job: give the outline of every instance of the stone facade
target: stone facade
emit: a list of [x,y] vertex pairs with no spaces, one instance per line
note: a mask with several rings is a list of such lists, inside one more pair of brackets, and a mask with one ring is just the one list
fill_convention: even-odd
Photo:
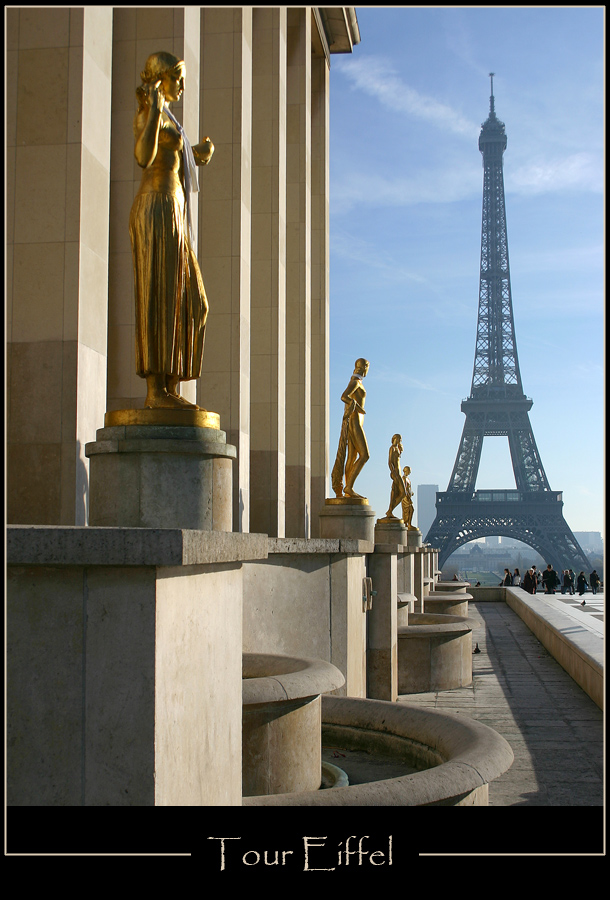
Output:
[[[7,127],[8,521],[15,524],[84,525],[88,523],[89,463],[83,450],[109,410],[142,407],[146,385],[135,373],[135,320],[128,215],[141,178],[134,156],[132,127],[139,74],[149,53],[163,48],[186,60],[186,91],[174,109],[192,140],[210,134],[216,149],[211,166],[199,172],[200,192],[195,198],[199,257],[210,305],[202,379],[184,386],[184,396],[220,414],[221,425],[238,454],[233,471],[233,529],[304,538],[318,536],[318,511],[328,492],[328,127],[330,54],[350,51],[359,38],[353,10],[285,7],[59,8],[7,8]],[[23,403],[23,385],[33,380],[36,386]]]
[[[329,284],[328,280],[329,74],[331,53],[352,51],[360,36],[353,8],[153,7],[7,8],[7,235],[8,787],[10,805],[241,805],[241,653],[255,652],[317,658],[338,669],[344,682],[336,694],[394,700],[397,682],[397,590],[403,621],[429,590],[432,557],[426,548],[386,545],[375,554],[374,512],[367,507],[363,532],[321,533],[320,518],[328,493]],[[209,135],[216,146],[212,164],[200,171],[195,220],[199,259],[210,305],[202,378],[185,386],[184,396],[220,416],[220,429],[212,439],[205,428],[111,425],[117,411],[142,410],[147,387],[135,373],[135,318],[128,216],[141,176],[132,151],[135,89],[148,54],[164,49],[186,61],[186,90],[175,111],[193,141]],[[178,499],[160,502],[159,482]]]

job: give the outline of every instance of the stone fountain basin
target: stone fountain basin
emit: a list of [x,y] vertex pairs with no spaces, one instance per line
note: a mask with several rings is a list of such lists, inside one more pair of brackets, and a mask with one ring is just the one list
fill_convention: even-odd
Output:
[[492,729],[463,715],[424,709],[414,704],[342,697],[326,696],[322,698],[322,737],[324,742],[349,750],[364,750],[373,756],[377,753],[403,761],[406,769],[418,771],[392,778],[330,789],[287,793],[243,799],[243,806],[462,806],[488,805],[488,784],[510,768],[514,758],[509,743]]
[[443,614],[466,617],[468,616],[468,602],[473,599],[473,594],[453,591],[434,591],[424,597],[424,613],[437,614]]
[[435,613],[409,613],[408,626],[400,626],[397,630],[398,658],[398,694],[407,694],[454,689],[472,683],[472,630],[475,623],[466,617]]
[[451,592],[458,592],[465,593],[471,586],[470,582],[450,581],[438,581],[434,583],[434,591]]
[[247,653],[242,655],[242,793],[244,797],[299,791],[317,790],[320,786],[322,769],[321,752],[321,694],[342,687],[345,678],[336,667],[322,660],[278,655]]

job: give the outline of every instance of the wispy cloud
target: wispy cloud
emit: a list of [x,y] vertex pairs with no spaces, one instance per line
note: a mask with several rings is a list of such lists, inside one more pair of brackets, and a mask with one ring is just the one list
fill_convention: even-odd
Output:
[[394,175],[390,172],[387,176],[374,172],[351,172],[344,166],[333,179],[331,193],[331,211],[333,215],[340,215],[349,211],[356,207],[397,207],[410,206],[421,203],[454,203],[481,194],[482,180],[479,168],[435,168],[427,171],[419,169],[410,176]]
[[506,186],[508,191],[526,194],[573,190],[602,193],[604,177],[602,160],[594,154],[586,152],[580,152],[558,159],[538,159],[523,165],[512,173],[509,181]]
[[393,385],[403,389],[407,388],[438,393],[445,393],[430,382],[426,382],[411,376],[396,367],[389,367],[379,362],[376,367],[375,376],[376,381],[380,382],[386,385]]
[[342,229],[334,229],[331,233],[331,248],[333,253],[339,255],[344,259],[351,260],[369,269],[374,269],[380,275],[392,281],[408,281],[420,284],[428,284],[428,280],[420,274],[408,269],[403,265],[398,265],[394,255],[384,250],[370,241],[365,241]]
[[471,122],[455,109],[433,98],[420,93],[403,81],[389,63],[382,58],[371,56],[360,56],[356,59],[348,59],[339,69],[354,87],[377,99],[382,105],[397,113],[425,120],[439,127],[470,138],[478,133],[479,124]]

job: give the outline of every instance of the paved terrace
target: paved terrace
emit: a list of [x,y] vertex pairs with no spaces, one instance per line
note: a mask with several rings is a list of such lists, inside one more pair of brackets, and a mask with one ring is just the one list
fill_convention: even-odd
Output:
[[[505,600],[505,589],[486,589],[481,600],[477,598],[478,589],[470,588],[474,600],[469,603],[469,615],[474,622],[473,647],[478,643],[480,653],[473,655],[473,683],[458,690],[401,696],[402,700],[432,708],[459,711],[492,727],[508,740],[516,758],[509,771],[489,785],[489,806],[591,807],[604,805],[603,711],[559,664]],[[604,615],[604,594],[546,595],[539,592],[533,598],[520,589],[508,589],[561,632],[565,641],[577,643],[603,663]]]

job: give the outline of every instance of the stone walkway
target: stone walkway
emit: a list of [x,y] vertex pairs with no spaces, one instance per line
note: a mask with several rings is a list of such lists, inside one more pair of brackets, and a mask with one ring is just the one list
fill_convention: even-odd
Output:
[[468,616],[476,622],[473,632],[473,649],[477,642],[481,653],[473,655],[473,681],[470,686],[450,691],[400,696],[400,700],[436,709],[462,712],[492,727],[510,743],[516,758],[509,771],[489,785],[489,806],[591,807],[603,805],[603,712],[597,706],[550,655],[516,614],[503,602],[470,602]]

